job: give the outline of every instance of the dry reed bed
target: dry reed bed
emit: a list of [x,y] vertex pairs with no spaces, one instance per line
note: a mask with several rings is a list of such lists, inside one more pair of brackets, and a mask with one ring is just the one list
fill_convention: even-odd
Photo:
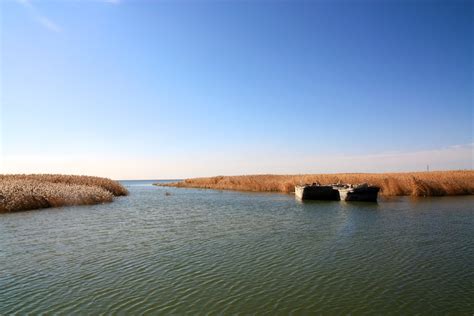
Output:
[[108,179],[96,177],[64,175],[51,175],[0,175],[0,213],[5,212],[10,212],[43,208],[76,205],[87,205],[111,202],[114,196],[120,196],[127,195],[128,191],[118,182]]
[[321,184],[330,184],[339,182],[356,184],[365,182],[381,187],[381,195],[390,196],[433,196],[456,195],[469,195],[474,194],[474,171],[469,170],[453,171],[414,172],[400,173],[360,173],[326,174],[284,175],[255,175],[233,176],[222,176],[203,178],[187,179],[181,182],[169,184],[165,184],[165,186],[236,190],[249,191],[284,192],[294,192],[294,185],[318,182]]

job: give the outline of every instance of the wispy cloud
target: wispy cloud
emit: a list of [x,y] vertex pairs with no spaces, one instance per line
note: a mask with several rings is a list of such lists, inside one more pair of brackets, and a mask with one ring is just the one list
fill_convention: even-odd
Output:
[[58,25],[49,19],[43,16],[38,16],[40,17],[37,17],[38,22],[48,29],[55,32],[61,32],[62,30]]
[[27,9],[34,20],[35,20],[44,27],[49,30],[55,32],[61,32],[62,28],[50,19],[44,15],[34,6],[30,0],[16,0]]

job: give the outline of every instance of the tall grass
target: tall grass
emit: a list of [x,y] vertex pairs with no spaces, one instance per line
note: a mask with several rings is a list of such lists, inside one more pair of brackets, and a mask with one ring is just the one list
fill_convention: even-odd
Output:
[[61,174],[17,174],[13,175],[0,175],[0,181],[9,180],[37,180],[42,182],[55,183],[70,184],[74,184],[100,187],[110,192],[115,196],[123,196],[128,194],[126,188],[116,181],[106,178],[91,176],[63,175]]
[[104,178],[85,176],[59,175],[46,175],[0,175],[0,212],[10,212],[43,208],[73,205],[85,205],[103,203],[112,201],[114,196],[128,195],[128,191],[118,182]]
[[470,170],[461,170],[457,171],[410,172],[404,173],[360,173],[326,174],[280,175],[254,175],[232,176],[222,176],[203,178],[187,179],[181,182],[163,185],[167,186],[184,187],[254,191],[294,192],[294,185],[318,182],[321,184],[329,184],[341,182],[354,184],[365,182],[381,187],[381,194],[387,196],[403,196],[401,195],[422,196],[465,195],[474,194],[474,171]]

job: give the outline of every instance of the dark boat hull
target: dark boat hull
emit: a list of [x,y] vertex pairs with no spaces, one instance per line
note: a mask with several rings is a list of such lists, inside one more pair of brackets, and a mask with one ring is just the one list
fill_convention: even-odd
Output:
[[339,189],[340,196],[341,200],[348,201],[357,201],[376,202],[378,197],[378,193],[380,189],[377,187],[367,187],[363,188],[355,188]]
[[297,198],[304,200],[327,200],[338,201],[340,200],[339,191],[331,186],[301,186],[295,188],[295,194]]

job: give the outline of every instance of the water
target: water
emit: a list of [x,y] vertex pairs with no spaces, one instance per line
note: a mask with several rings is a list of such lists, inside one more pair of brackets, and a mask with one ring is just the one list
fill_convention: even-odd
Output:
[[312,313],[335,314],[443,314],[448,313],[472,315],[474,311],[474,196],[418,199],[400,198],[382,201],[378,204],[331,202],[297,203],[291,195],[247,193],[153,187],[149,182],[125,182],[131,193],[129,197],[119,198],[112,204],[61,208],[0,215],[0,314],[24,313],[95,314],[99,313],[152,314],[235,314],[305,314]]

